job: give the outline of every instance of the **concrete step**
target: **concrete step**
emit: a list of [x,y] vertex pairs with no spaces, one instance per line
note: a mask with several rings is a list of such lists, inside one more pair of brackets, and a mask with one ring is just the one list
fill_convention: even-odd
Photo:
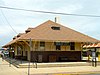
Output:
[[44,64],[38,64],[37,66],[38,68],[51,67],[67,67],[80,66],[88,66],[90,64],[50,64],[46,65],[48,64],[42,65]]
[[[92,65],[88,63],[84,63],[74,64],[75,63],[71,64],[70,63],[68,64],[63,63],[65,64],[62,63],[61,64],[59,63],[60,64],[57,63],[52,64],[54,63],[51,64],[43,63],[44,64],[40,63],[37,63],[37,66],[36,64],[32,64],[31,62],[30,67],[31,68],[37,68],[35,67],[40,68],[53,67],[67,67],[80,66],[90,66]],[[15,66],[19,67],[17,68],[28,68],[28,64],[20,64]]]

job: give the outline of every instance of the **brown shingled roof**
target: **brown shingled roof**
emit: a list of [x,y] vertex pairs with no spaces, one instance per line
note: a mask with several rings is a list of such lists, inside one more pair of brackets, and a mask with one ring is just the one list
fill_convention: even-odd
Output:
[[[41,24],[38,26],[34,28],[27,28],[29,29],[26,29],[30,31],[26,34],[27,33],[22,34],[18,34],[15,38],[15,39],[11,41],[7,44],[4,46],[3,47],[9,46],[10,45],[18,41],[23,40],[29,40],[31,37],[32,40],[45,41],[57,41],[72,42],[98,42],[100,41],[93,38],[83,34],[67,27],[61,25],[57,23],[53,22],[49,20],[45,22],[46,23]],[[17,37],[18,36],[20,37]]]
[[[49,20],[45,22],[46,23],[41,24],[35,28],[33,29],[28,33],[19,38],[21,40],[26,40],[31,38],[32,40],[47,41],[61,41],[76,42],[99,42],[99,41],[93,38],[83,34],[74,30],[67,27],[61,25],[57,23],[53,22]],[[52,28],[53,26],[54,28],[55,29]],[[55,30],[56,27],[57,30]]]

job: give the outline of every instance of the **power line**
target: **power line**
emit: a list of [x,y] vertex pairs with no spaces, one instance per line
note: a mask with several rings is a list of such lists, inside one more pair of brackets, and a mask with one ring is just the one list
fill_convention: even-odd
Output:
[[100,17],[99,15],[87,15],[75,14],[62,13],[56,12],[44,11],[31,10],[27,9],[14,8],[10,7],[0,6],[0,8],[8,9],[17,10],[28,11],[33,12],[44,13],[55,14],[66,15],[73,16],[77,16],[90,17]]
[[8,24],[12,30],[16,33],[17,33],[10,23],[7,19],[2,10],[1,11],[1,12],[5,19]]

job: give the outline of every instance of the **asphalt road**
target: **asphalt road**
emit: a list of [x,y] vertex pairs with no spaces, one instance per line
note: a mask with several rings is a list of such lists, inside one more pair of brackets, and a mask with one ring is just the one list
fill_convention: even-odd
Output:
[[[100,73],[96,74],[84,74],[87,75],[100,75]],[[83,75],[83,74],[82,73],[82,75]]]
[[31,74],[34,75],[100,75],[100,73],[96,74]]

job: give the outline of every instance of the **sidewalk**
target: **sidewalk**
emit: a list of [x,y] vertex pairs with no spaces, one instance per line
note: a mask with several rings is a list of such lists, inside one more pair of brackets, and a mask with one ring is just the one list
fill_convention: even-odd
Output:
[[11,65],[11,67],[9,67],[9,63],[4,60],[2,61],[1,57],[0,60],[0,75],[27,75],[27,73],[26,72],[22,72],[17,68],[15,66]]
[[[87,73],[85,74],[90,73],[100,73],[100,66],[95,67],[89,66],[74,66],[70,67],[54,67],[40,68],[35,69],[37,68],[30,68],[30,75],[44,75],[42,74],[47,75],[49,75],[60,74],[58,73],[63,74],[69,74],[67,75],[72,74],[83,74]],[[11,67],[9,67],[9,63],[5,61],[2,61],[0,57],[0,75],[28,75],[28,68],[16,68],[15,66],[11,65]]]
[[100,66],[96,67],[85,66],[82,66],[78,67],[62,67],[58,68],[60,67],[56,68],[41,68],[35,69],[31,69],[31,72],[29,73],[34,74],[59,74],[57,73],[64,74],[83,74],[96,73],[100,73]]

